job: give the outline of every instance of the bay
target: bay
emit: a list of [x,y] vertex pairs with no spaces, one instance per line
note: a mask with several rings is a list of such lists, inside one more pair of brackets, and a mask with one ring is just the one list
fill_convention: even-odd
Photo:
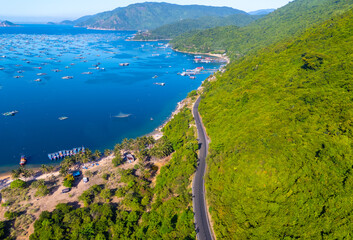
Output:
[[[14,116],[0,116],[0,173],[18,166],[21,154],[28,156],[29,166],[51,163],[46,154],[82,146],[102,151],[113,146],[125,138],[134,138],[151,132],[167,120],[179,101],[186,97],[188,92],[197,88],[211,73],[210,69],[218,69],[219,63],[200,64],[194,63],[193,56],[175,52],[163,42],[141,42],[125,41],[135,32],[101,31],[67,26],[37,25],[22,25],[21,27],[7,28],[0,28],[0,80],[0,114],[15,110],[19,112]],[[202,66],[209,70],[201,72],[194,80],[176,73]],[[165,86],[155,85],[156,82],[165,83]],[[119,63],[129,63],[129,66],[120,66]],[[62,79],[66,76],[72,76],[72,79]],[[67,117],[67,120],[59,120],[60,117]]]

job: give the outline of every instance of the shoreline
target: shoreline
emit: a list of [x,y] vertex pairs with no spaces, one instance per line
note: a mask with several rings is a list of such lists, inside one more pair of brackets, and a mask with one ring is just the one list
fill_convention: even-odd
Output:
[[230,62],[230,58],[225,54],[219,54],[205,53],[193,52],[183,51],[172,48],[173,50],[173,51],[181,53],[189,54],[194,55],[200,55],[211,56],[219,58],[225,60],[227,62],[227,66]]
[[[178,103],[174,110],[166,120],[159,126],[153,131],[141,136],[152,136],[156,140],[157,140],[163,137],[162,129],[171,121],[173,117],[181,111],[188,103],[188,97],[186,97]],[[12,170],[0,173],[0,190],[8,186],[13,181],[12,176]],[[201,53],[197,53],[182,51],[177,50],[172,48],[172,50],[176,52],[194,55],[203,55],[216,57],[224,60],[228,63],[226,65],[230,64],[230,59],[226,55],[220,54]],[[54,175],[59,175],[59,169],[57,169],[50,173],[45,174],[41,174],[37,176],[29,178],[31,180],[41,179]],[[28,169],[30,169],[37,173],[41,173],[40,167],[41,163],[37,165],[29,165]],[[112,159],[112,155],[104,157],[94,162],[105,162]],[[52,165],[55,167],[59,167],[61,162],[57,162],[57,164],[48,163],[43,165]],[[198,86],[197,92],[202,88],[203,81],[199,87]],[[210,74],[205,80],[206,80],[214,74]],[[160,39],[155,41],[161,41]],[[14,169],[18,169],[16,166]],[[6,184],[6,186],[3,185]]]

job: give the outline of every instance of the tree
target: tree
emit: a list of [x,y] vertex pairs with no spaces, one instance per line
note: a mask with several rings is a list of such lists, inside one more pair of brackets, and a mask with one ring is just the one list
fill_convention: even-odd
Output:
[[17,169],[15,169],[11,171],[12,178],[14,179],[19,178],[22,172],[21,168]]
[[97,161],[101,156],[102,155],[101,152],[98,150],[96,150],[93,155]]
[[48,173],[49,171],[49,169],[47,165],[42,164],[40,168],[43,173]]
[[104,151],[104,156],[106,156],[106,157],[110,155],[111,151],[112,150],[106,149]]
[[65,178],[63,182],[63,186],[67,187],[68,188],[72,188],[74,181],[75,180],[72,174],[68,174]]
[[69,170],[67,166],[65,165],[61,166],[61,167],[59,171],[60,175],[62,176],[66,176],[68,174]]
[[103,189],[100,194],[100,198],[101,197],[108,202],[109,202],[110,197],[111,199],[112,194],[110,189]]
[[32,170],[23,168],[22,176],[26,179],[32,177],[34,175],[34,171]]

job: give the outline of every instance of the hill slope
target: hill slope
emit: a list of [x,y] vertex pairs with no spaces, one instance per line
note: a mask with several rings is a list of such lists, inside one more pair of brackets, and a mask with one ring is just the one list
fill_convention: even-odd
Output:
[[144,40],[167,39],[172,39],[181,34],[195,30],[199,30],[217,27],[220,26],[224,26],[233,25],[241,27],[241,26],[245,26],[258,19],[265,15],[259,15],[253,16],[248,14],[240,13],[242,14],[237,14],[229,16],[223,17],[211,16],[207,16],[196,19],[187,19],[183,20],[173,23],[162,26],[151,31],[146,35],[145,33],[137,35],[134,40]]
[[200,106],[201,114],[209,135],[212,140],[210,148],[209,169],[206,185],[212,218],[218,239],[274,239],[351,239],[352,235],[353,152],[353,97],[352,93],[353,59],[353,10],[347,13],[333,18],[304,32],[300,37],[265,48],[231,65],[228,70],[214,82],[206,84],[206,92]]
[[121,30],[139,30],[152,29],[174,22],[184,19],[198,18],[204,16],[227,16],[242,13],[246,14],[245,12],[227,7],[212,7],[196,5],[190,5],[186,6],[164,3],[157,3],[147,2],[143,3],[133,4],[126,7],[118,8],[112,11],[104,12],[93,16],[87,20],[79,23],[76,25],[78,26],[90,28],[97,28]]
[[258,49],[272,43],[280,41],[284,39],[288,39],[302,32],[309,27],[328,19],[332,16],[340,14],[347,10],[351,9],[353,4],[353,0],[313,0],[309,1],[305,0],[297,0],[292,2],[259,20],[243,28],[231,27],[222,27],[191,33],[176,38],[171,42],[176,49],[185,51],[206,52],[212,52],[222,50],[227,50],[230,55],[245,54],[254,49]]

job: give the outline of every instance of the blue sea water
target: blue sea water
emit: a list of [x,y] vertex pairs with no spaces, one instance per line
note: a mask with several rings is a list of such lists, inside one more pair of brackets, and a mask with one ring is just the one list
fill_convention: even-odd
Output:
[[[138,42],[126,41],[134,32],[99,31],[65,26],[36,25],[25,25],[14,28],[0,28],[0,80],[0,114],[15,110],[20,111],[14,116],[0,116],[0,171],[5,171],[18,166],[21,154],[29,157],[29,165],[47,164],[51,163],[46,154],[76,147],[84,146],[93,150],[111,148],[124,138],[134,138],[151,132],[167,119],[180,101],[192,90],[197,89],[203,81],[210,75],[211,71],[204,71],[194,79],[180,76],[178,72],[203,66],[207,69],[219,68],[219,64],[197,64],[193,62],[193,56],[176,52],[165,46],[166,42]],[[154,82],[165,82],[166,86],[157,86]],[[122,114],[129,114],[127,118],[117,118]],[[60,121],[58,117],[67,116],[67,120]],[[123,67],[118,64],[128,62],[129,66]],[[65,76],[73,76],[73,79],[61,79]],[[81,74],[85,72],[92,72],[92,74]],[[94,69],[97,64],[101,69]],[[38,76],[39,72],[47,75]],[[37,83],[35,79],[42,79]],[[159,77],[154,79],[155,74]]]

